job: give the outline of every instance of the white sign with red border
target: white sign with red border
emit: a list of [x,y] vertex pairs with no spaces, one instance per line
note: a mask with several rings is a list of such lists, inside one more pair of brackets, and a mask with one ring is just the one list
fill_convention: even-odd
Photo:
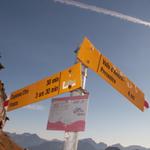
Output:
[[60,130],[73,132],[84,131],[85,129],[85,120],[87,111],[88,103],[88,94],[81,96],[74,96],[68,97],[56,98],[52,99],[52,100],[49,117],[47,126],[47,130]]

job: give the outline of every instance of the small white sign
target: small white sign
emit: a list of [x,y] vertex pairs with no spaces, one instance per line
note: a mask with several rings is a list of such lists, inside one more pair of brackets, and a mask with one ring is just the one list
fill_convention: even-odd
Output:
[[87,111],[88,103],[88,95],[83,95],[85,96],[75,96],[59,98],[52,99],[52,100],[49,117],[47,127],[48,130],[61,130],[75,132],[80,131],[84,131],[85,129],[85,120]]

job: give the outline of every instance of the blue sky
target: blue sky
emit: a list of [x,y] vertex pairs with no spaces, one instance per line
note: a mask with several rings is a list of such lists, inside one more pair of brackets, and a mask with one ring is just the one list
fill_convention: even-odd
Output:
[[[60,71],[72,65],[75,60],[74,50],[81,43],[84,36],[87,36],[96,47],[117,66],[144,92],[147,99],[150,99],[150,79],[149,81],[150,73],[149,67],[150,61],[149,57],[150,55],[149,47],[150,49],[150,27],[144,25],[121,19],[108,15],[87,10],[77,7],[50,0],[13,0],[15,1],[2,0],[0,3],[0,49],[2,56],[1,62],[5,65],[6,69],[1,72],[1,78],[5,84],[8,95],[13,91],[23,87],[36,81]],[[149,138],[150,128],[150,114],[149,110],[142,113],[125,98],[115,90],[96,74],[88,69],[88,78],[85,86],[90,93],[89,109],[87,118],[86,131],[80,134],[80,138],[90,137],[98,142],[103,141],[110,145],[118,142],[124,145],[136,144],[150,147]],[[46,128],[50,104],[50,99],[34,104],[34,111],[31,107],[23,108],[8,113],[10,119],[5,128],[7,131],[20,133],[25,132],[37,133],[44,138],[49,139],[58,138],[63,140],[64,132],[47,131]],[[150,16],[149,11],[150,1],[146,0],[125,0],[127,1],[114,0],[110,1],[106,0],[80,0],[79,2],[111,10],[146,21],[150,21]]]

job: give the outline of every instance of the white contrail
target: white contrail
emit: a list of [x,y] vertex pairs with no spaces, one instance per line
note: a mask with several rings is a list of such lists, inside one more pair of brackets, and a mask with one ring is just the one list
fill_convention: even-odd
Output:
[[79,2],[72,0],[53,0],[56,2],[65,3],[63,4],[71,5],[84,9],[85,9],[99,13],[103,13],[103,14],[111,16],[122,19],[123,20],[134,23],[143,25],[149,27],[150,27],[150,22],[146,21],[145,21],[141,19],[126,15],[123,14],[118,12],[106,9],[92,5],[87,4]]

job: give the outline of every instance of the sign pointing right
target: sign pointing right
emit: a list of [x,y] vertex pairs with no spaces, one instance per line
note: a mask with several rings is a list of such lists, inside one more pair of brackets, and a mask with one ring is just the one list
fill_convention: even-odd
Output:
[[144,111],[144,93],[131,81],[113,64],[112,63],[109,59],[102,55],[101,58],[100,63],[97,74],[99,75],[110,84],[113,85],[111,86],[117,90],[129,100],[135,105],[142,111]]
[[100,53],[86,37],[85,37],[83,41],[80,46],[79,50],[77,54],[77,58],[85,65],[91,69],[95,72],[106,81],[114,88],[118,91],[123,95],[138,108],[142,111],[144,111],[144,105],[145,101],[144,94],[134,83],[127,78],[127,76],[122,73],[119,68],[114,65],[109,59]]

